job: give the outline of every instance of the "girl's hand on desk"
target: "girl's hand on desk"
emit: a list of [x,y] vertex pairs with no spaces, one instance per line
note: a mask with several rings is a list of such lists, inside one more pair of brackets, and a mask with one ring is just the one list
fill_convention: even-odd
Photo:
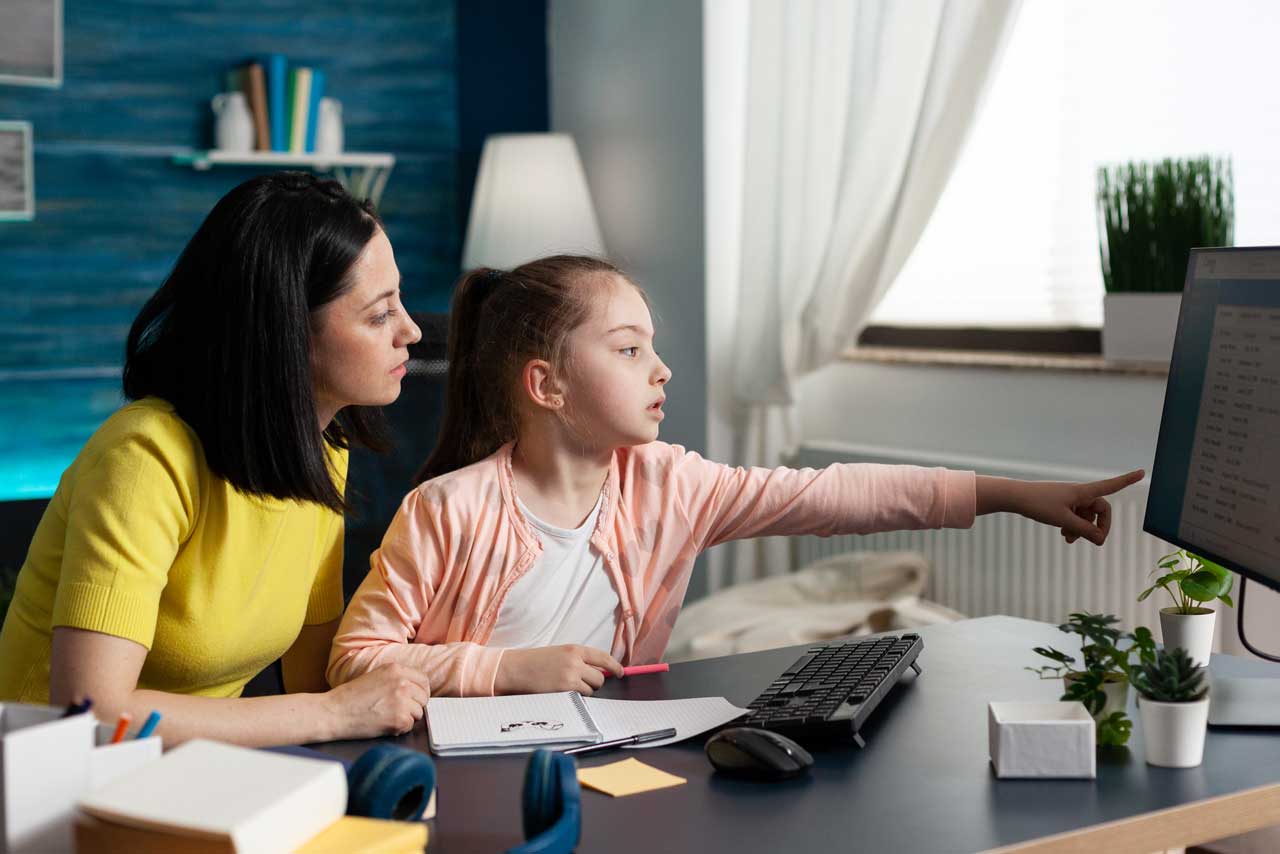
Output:
[[409,731],[424,714],[424,708],[430,696],[428,679],[424,674],[399,664],[388,664],[375,669],[322,695],[327,701],[335,720],[333,739],[358,739],[400,734]]
[[529,649],[506,649],[500,662],[495,684],[495,694],[543,693],[563,691],[577,691],[587,697],[603,684],[605,677],[601,667],[617,677],[622,677],[622,667],[612,656],[602,650],[580,645],[562,645]]
[[1111,507],[1105,497],[1140,481],[1144,476],[1144,470],[1136,470],[1126,474],[1104,480],[1086,483],[1027,481],[981,476],[977,478],[977,510],[979,514],[1001,511],[1016,512],[1033,520],[1060,528],[1063,536],[1069,544],[1082,537],[1100,546],[1104,543],[1111,525]]

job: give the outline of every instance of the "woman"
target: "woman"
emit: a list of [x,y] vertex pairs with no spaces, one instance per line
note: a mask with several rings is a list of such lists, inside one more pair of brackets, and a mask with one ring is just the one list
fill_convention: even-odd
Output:
[[[410,345],[421,336],[399,300],[400,277],[391,247],[372,208],[355,201],[335,182],[300,173],[281,173],[248,180],[220,200],[184,250],[164,285],[148,300],[129,332],[124,373],[125,406],[104,422],[67,469],[36,531],[0,636],[0,699],[65,704],[89,697],[100,720],[112,722],[124,711],[140,722],[153,708],[162,714],[159,730],[168,745],[199,736],[254,746],[365,737],[406,731],[420,717],[429,692],[425,677],[400,667],[384,668],[330,691],[323,677],[328,649],[342,611],[342,515],[349,443],[380,447],[378,407],[397,399]],[[240,698],[247,680],[282,656],[285,696]]]

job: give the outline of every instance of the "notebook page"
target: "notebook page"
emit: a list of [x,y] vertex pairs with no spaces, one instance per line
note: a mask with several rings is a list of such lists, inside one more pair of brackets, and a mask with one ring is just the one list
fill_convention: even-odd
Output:
[[433,749],[443,751],[459,748],[504,747],[544,744],[586,743],[601,740],[598,731],[583,715],[576,692],[464,698],[439,697],[428,700],[426,715],[430,742]]
[[653,701],[637,701],[584,698],[584,704],[605,740],[609,740],[673,727],[677,729],[676,737],[627,746],[639,748],[655,747],[678,742],[729,722],[747,713],[746,709],[736,707],[721,696],[688,699]]

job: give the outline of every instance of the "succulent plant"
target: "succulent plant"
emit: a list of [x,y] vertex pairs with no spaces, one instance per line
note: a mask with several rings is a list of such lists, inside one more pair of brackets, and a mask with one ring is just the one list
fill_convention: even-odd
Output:
[[1158,650],[1152,658],[1132,670],[1130,682],[1142,696],[1150,701],[1176,703],[1194,702],[1204,697],[1208,691],[1208,686],[1204,684],[1204,670],[1193,662],[1185,650],[1177,648]]

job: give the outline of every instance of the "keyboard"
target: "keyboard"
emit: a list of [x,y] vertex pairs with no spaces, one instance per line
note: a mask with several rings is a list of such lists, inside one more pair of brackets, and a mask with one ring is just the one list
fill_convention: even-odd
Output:
[[852,740],[861,747],[866,745],[858,730],[909,667],[920,674],[917,659],[923,647],[922,639],[915,632],[898,635],[812,646],[748,705],[749,715],[733,725],[752,726],[779,732],[801,742]]

